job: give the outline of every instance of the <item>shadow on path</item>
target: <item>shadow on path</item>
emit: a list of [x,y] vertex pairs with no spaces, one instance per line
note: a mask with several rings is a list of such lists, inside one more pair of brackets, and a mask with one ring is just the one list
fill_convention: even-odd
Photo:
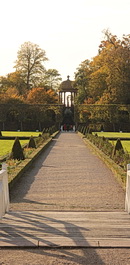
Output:
[[[33,212],[29,212],[15,213],[11,212],[3,218],[4,227],[0,228],[0,242],[2,239],[4,243],[13,243],[13,247],[18,247],[18,242],[21,242],[23,246],[27,246],[26,251],[28,252],[32,252],[34,251],[28,248],[33,246],[32,242],[38,242],[38,246],[43,247],[42,254],[40,255],[52,256],[50,257],[61,259],[65,262],[66,261],[76,262],[76,264],[88,264],[88,255],[85,248],[82,248],[82,256],[77,255],[69,251],[70,250],[70,246],[65,245],[66,238],[72,240],[72,248],[77,248],[81,247],[79,243],[79,240],[83,242],[89,247],[89,243],[88,243],[86,238],[83,233],[89,231],[89,229],[73,224],[73,222],[68,222],[55,218],[45,216],[38,213]],[[93,248],[93,255],[97,265],[98,264],[104,265],[104,263]],[[44,249],[45,247],[49,247],[51,249],[56,248],[60,251],[61,255],[57,255],[55,252],[51,253],[51,254]],[[54,243],[56,237],[63,238],[63,242],[59,244]],[[0,222],[0,227],[2,226],[2,222]],[[61,248],[65,246],[65,250]],[[35,248],[35,243],[34,246]]]
[[[25,196],[28,192],[30,188],[30,187],[35,180],[35,178],[37,174],[41,167],[43,167],[43,163],[46,159],[49,154],[54,146],[55,146],[58,136],[57,137],[53,139],[47,149],[43,151],[33,163],[31,167],[31,174],[29,174],[30,172],[30,167],[15,183],[10,191],[10,202],[13,203],[17,202],[18,203],[22,201],[22,202],[31,203],[29,202],[36,204],[43,204],[44,206],[44,203],[42,203],[32,200],[24,199]],[[22,188],[22,193],[21,191]],[[53,204],[48,204],[51,205]]]

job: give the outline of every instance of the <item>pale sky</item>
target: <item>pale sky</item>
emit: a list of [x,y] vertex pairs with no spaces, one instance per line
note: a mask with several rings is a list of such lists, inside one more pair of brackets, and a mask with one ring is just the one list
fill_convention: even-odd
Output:
[[70,75],[70,79],[73,80],[76,69],[83,60],[90,59],[97,55],[99,45],[104,36],[102,32],[105,29],[109,29],[111,33],[121,38],[123,34],[130,34],[130,0],[0,0],[0,31],[1,35],[0,46],[0,75],[5,75],[16,70],[13,68],[14,63],[17,58],[17,52],[23,43],[29,41],[38,45],[45,51],[49,61],[44,64],[47,69],[52,68],[57,69],[61,75],[62,80],[66,80],[68,75]]

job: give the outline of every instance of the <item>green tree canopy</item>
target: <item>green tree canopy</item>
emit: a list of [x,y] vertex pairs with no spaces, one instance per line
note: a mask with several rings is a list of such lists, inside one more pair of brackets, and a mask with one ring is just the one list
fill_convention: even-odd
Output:
[[45,82],[45,86],[46,86],[52,89],[57,89],[59,85],[60,81],[61,83],[62,78],[60,76],[59,72],[55,69],[49,69],[46,71],[45,72],[43,81]]
[[20,50],[18,51],[17,58],[15,66],[16,70],[17,71],[21,73],[21,76],[25,83],[28,90],[32,88],[31,87],[35,86],[39,80],[39,79],[45,70],[45,68],[43,64],[46,60],[48,60],[46,56],[46,52],[37,45],[30,42],[24,42],[26,43],[22,44]]

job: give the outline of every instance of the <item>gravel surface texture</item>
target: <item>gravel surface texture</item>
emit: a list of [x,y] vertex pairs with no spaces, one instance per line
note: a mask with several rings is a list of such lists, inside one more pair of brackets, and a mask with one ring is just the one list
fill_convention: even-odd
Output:
[[[38,210],[44,211],[48,210],[79,211],[124,211],[125,194],[121,186],[117,182],[112,173],[101,160],[92,153],[77,134],[67,132],[69,133],[62,133],[55,139],[53,141],[46,151],[41,155],[30,170],[26,172],[23,176],[14,186],[10,193],[11,203],[11,210],[14,211]],[[96,248],[78,249],[33,249],[0,249],[0,265],[28,265],[32,264],[39,265],[77,265],[95,264],[120,265],[126,265],[130,264],[130,249],[120,248],[113,249],[109,248],[100,249]]]
[[43,249],[31,249],[17,250],[19,249],[13,250],[0,250],[0,265],[106,265],[129,265],[130,263],[130,249],[95,249],[91,248],[91,249],[87,248],[89,249],[61,249],[57,250]]
[[68,210],[73,211],[77,210],[84,211],[117,211],[124,210],[124,205],[125,195],[123,189],[117,182],[110,169],[108,169],[104,163],[95,155],[88,148],[80,137],[75,133],[61,133],[59,137],[53,140],[53,141],[46,151],[41,155],[30,170],[26,172],[20,180],[15,185],[11,192],[11,210],[15,211],[30,210]]

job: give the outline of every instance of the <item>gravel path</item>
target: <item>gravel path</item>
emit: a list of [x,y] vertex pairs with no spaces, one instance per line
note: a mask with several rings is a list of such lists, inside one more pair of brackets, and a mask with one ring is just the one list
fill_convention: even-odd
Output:
[[[38,159],[34,164],[30,171],[26,172],[20,180],[15,185],[10,194],[11,200],[11,211],[34,210],[67,210],[74,211],[78,210],[83,211],[124,211],[124,203],[125,195],[123,190],[115,179],[112,173],[99,158],[92,153],[76,133],[61,133],[57,139],[54,139],[50,146]],[[84,249],[28,249],[0,249],[0,265],[82,265],[105,265],[130,265],[130,249],[122,249],[118,248],[114,249],[109,248],[101,249],[92,248]]]
[[95,249],[91,249],[87,248],[89,249],[62,249],[58,250],[40,249],[31,249],[17,250],[19,249],[13,250],[1,250],[0,253],[0,264],[3,265],[106,265],[129,265],[130,263],[130,250],[128,249]]
[[117,211],[124,210],[124,203],[125,195],[123,190],[117,182],[112,173],[101,160],[92,153],[84,143],[82,139],[75,133],[71,133],[61,133],[58,138],[54,139],[50,146],[39,158],[34,164],[32,168],[17,182],[11,192],[11,210],[15,211],[30,210],[68,210],[73,211],[77,210],[84,211]]

